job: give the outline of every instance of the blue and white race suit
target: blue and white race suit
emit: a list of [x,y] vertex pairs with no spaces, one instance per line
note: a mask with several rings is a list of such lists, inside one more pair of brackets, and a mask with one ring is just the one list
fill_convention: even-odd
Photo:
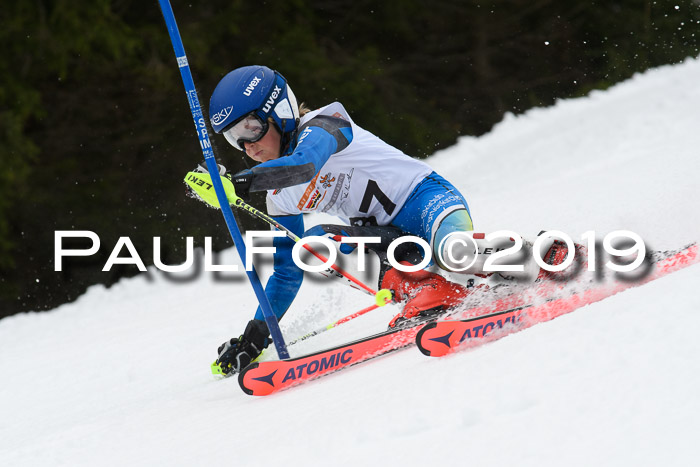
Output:
[[[467,202],[458,190],[424,163],[410,157],[354,123],[342,105],[336,102],[307,114],[301,118],[296,144],[291,154],[261,164],[252,169],[254,176],[251,191],[267,190],[267,211],[277,221],[301,237],[304,231],[303,212],[323,212],[337,216],[345,222],[354,225],[393,225],[410,234],[418,236],[435,245],[443,235],[455,230],[472,230],[472,223]],[[277,249],[274,260],[274,272],[266,286],[266,293],[278,319],[284,314],[295,298],[303,278],[303,271],[292,262],[291,252],[294,242],[286,237],[275,238],[273,244]],[[259,307],[254,318],[263,320],[262,312]]]

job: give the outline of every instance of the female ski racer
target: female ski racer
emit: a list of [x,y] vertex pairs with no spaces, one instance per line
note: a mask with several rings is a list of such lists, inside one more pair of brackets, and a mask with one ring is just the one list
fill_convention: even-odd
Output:
[[[436,263],[447,270],[451,264],[441,264],[436,250],[447,234],[457,231],[470,231],[473,227],[467,201],[453,185],[435,172],[426,164],[410,157],[354,123],[343,106],[337,102],[312,111],[298,105],[293,92],[281,74],[265,66],[246,66],[228,73],[216,87],[210,100],[210,121],[215,132],[223,135],[230,144],[261,164],[233,175],[232,181],[238,197],[246,198],[250,192],[267,191],[267,212],[278,222],[301,237],[304,232],[303,213],[322,212],[335,215],[351,226],[392,226],[405,234],[418,236],[430,243]],[[453,304],[445,296],[456,299],[465,295],[463,288],[429,272],[405,273],[393,269],[384,273],[381,287],[393,289],[395,300],[407,300],[402,313],[391,322],[391,327],[403,319],[409,319],[429,309],[444,308]],[[294,242],[287,238],[275,238],[274,272],[267,283],[265,290],[277,319],[281,318],[293,301],[302,282],[303,272],[293,263],[291,252]],[[254,360],[269,343],[269,334],[260,307],[242,335],[221,345],[217,362],[225,373],[236,373]],[[324,233],[315,228],[305,234],[317,235]]]

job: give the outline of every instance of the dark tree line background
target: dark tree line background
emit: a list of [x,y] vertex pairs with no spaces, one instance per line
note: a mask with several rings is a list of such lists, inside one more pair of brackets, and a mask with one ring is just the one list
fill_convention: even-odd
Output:
[[[172,48],[156,1],[116,0],[33,0],[4,3],[0,27],[0,258],[0,317],[21,311],[47,309],[74,299],[93,283],[112,284],[121,277],[138,273],[136,266],[118,265],[109,272],[100,271],[120,236],[129,236],[147,265],[152,263],[152,237],[161,236],[166,264],[184,260],[185,236],[194,236],[197,246],[212,235],[216,250],[231,245],[220,213],[184,196],[183,175],[202,159]],[[609,86],[647,68],[698,56],[700,37],[700,10],[697,0],[499,0],[438,1],[296,0],[262,2],[209,0],[197,3],[173,0],[173,6],[204,108],[217,81],[232,68],[248,64],[265,64],[284,73],[299,99],[314,108],[338,99],[344,103],[358,123],[413,156],[423,157],[454,143],[459,135],[483,135],[508,112],[518,113]],[[95,257],[64,260],[64,272],[54,272],[54,234],[56,230],[92,230],[99,235],[102,247]],[[231,170],[243,169],[247,163],[217,135],[213,138],[217,157]],[[244,228],[265,228],[242,217]],[[68,246],[87,247],[89,242],[74,241]]]

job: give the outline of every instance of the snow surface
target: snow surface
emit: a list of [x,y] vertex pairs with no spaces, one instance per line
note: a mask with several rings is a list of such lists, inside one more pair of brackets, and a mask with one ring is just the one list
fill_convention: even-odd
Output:
[[[49,312],[22,314],[0,320],[0,464],[5,466],[300,465],[448,465],[589,466],[696,465],[700,430],[700,378],[698,374],[700,314],[700,266],[695,266],[490,344],[440,359],[426,358],[413,347],[262,399],[243,395],[235,379],[216,380],[208,370],[220,342],[241,332],[256,306],[254,296],[241,274],[222,280],[206,273],[188,281],[154,271],[120,282],[108,290],[96,285],[76,301]],[[700,85],[700,60],[688,60],[682,64],[651,70],[607,91],[507,118],[481,138],[464,137],[428,162],[455,183],[468,198],[478,231],[508,229],[532,236],[542,229],[562,229],[574,238],[592,229],[600,236],[617,229],[634,230],[654,249],[675,248],[700,239]],[[299,298],[280,325],[288,340],[372,303],[358,291],[307,279]],[[384,326],[397,309],[379,310],[289,349],[293,355]],[[223,255],[233,262],[231,249]]]

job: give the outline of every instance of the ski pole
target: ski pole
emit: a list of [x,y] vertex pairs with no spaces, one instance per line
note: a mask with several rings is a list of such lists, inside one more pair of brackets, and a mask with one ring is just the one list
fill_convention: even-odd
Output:
[[[301,238],[266,214],[260,211],[254,207],[248,204],[234,193],[232,196],[234,206],[240,208],[266,222],[284,232],[289,238],[295,242],[301,241]],[[333,275],[328,269],[326,273],[344,279],[349,282],[351,286],[356,286],[370,295],[375,296],[378,306],[382,306],[386,303],[383,298],[378,297],[378,292],[365,284],[338,266],[334,264],[328,268],[335,272]],[[302,246],[312,254],[323,262],[327,262],[327,258],[316,251],[306,243]]]
[[[326,326],[317,329],[296,339],[295,339],[288,343],[288,346],[290,346],[314,336],[324,332],[340,325],[365,314],[371,311],[380,307],[381,305],[375,304],[370,306],[338,320]],[[392,297],[389,291],[385,289],[379,291],[380,295],[383,291],[389,292],[389,299]]]
[[[158,0],[167,27],[182,79],[206,164],[212,176],[212,183],[231,237],[243,262],[245,263],[245,247],[241,233],[227,200],[227,196],[221,180],[202,111],[184,47],[169,0]],[[275,315],[254,267],[245,271],[253,288],[280,359],[289,359],[289,355]]]
[[[295,242],[302,241],[300,237],[265,213],[248,204],[236,194],[235,189],[231,182],[227,178],[223,178],[226,185],[225,190],[227,197],[227,203],[243,210],[253,216],[258,218],[285,233],[286,236]],[[199,172],[189,172],[185,177],[184,181],[202,201],[216,208],[220,208],[219,200],[212,196],[210,192],[211,184],[206,181],[210,179],[212,175]],[[356,289],[363,291],[368,294],[375,297],[376,302],[379,306],[383,306],[385,302],[382,298],[377,298],[377,291],[368,286],[335,264],[333,264],[324,271],[319,273],[327,277],[330,276],[345,280],[347,284]],[[307,244],[303,244],[304,248],[325,263],[328,262],[327,258],[316,251]]]

